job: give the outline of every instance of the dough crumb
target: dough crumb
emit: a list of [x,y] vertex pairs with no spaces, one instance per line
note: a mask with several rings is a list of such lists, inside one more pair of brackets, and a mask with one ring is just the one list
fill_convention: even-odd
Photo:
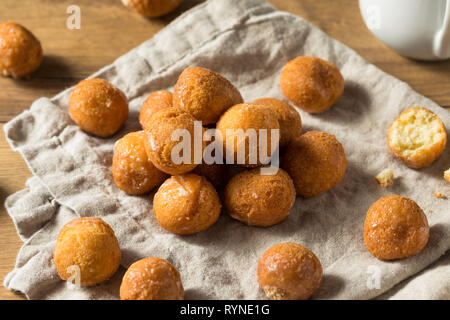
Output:
[[442,199],[446,199],[447,197],[443,194],[439,192],[435,191],[434,190],[433,194],[435,198]]
[[446,181],[450,183],[450,168],[448,169],[444,172],[444,178]]
[[375,180],[379,183],[381,187],[386,188],[392,186],[394,181],[394,174],[392,169],[385,169],[379,173],[375,178]]

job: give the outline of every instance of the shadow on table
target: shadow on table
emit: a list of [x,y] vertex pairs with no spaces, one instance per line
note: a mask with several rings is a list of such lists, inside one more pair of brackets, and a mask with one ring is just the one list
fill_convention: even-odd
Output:
[[446,60],[436,61],[421,61],[408,58],[405,58],[412,64],[431,71],[434,72],[443,74],[448,75],[450,74],[450,59]]
[[371,99],[370,94],[363,86],[352,80],[346,80],[343,94],[336,104],[329,109],[319,114],[311,114],[310,116],[318,118],[325,122],[346,125],[350,119],[355,122],[366,116],[365,110],[371,105]]
[[188,288],[190,289],[186,289],[185,292],[184,299],[187,300],[205,300],[210,299],[201,289],[197,288]]
[[339,276],[330,274],[324,274],[323,276],[321,285],[317,291],[313,296],[312,298],[315,299],[333,298],[334,297],[344,288],[345,284],[345,283],[344,279]]
[[44,55],[44,56],[41,66],[32,74],[28,78],[18,79],[14,79],[15,84],[21,87],[28,88],[49,88],[61,90],[65,89],[68,86],[77,82],[76,77],[77,76],[73,69],[73,67],[64,57],[53,55]]
[[[5,208],[4,204],[6,199],[8,195],[8,194],[0,185],[0,210],[6,209]],[[6,210],[5,211],[6,213]]]

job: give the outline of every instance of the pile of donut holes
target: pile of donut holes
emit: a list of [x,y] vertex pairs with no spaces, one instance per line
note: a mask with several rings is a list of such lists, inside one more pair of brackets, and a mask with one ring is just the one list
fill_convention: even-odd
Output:
[[[330,62],[316,57],[301,56],[289,61],[281,71],[280,86],[287,101],[271,98],[262,98],[245,103],[239,91],[226,77],[208,69],[199,67],[186,68],[179,77],[173,91],[161,90],[150,93],[140,109],[139,120],[143,130],[129,133],[117,140],[114,149],[112,168],[113,179],[118,188],[131,195],[140,196],[158,188],[153,198],[153,216],[162,228],[176,235],[185,236],[205,231],[219,219],[223,207],[230,217],[250,226],[267,227],[284,222],[297,197],[311,198],[330,190],[344,178],[347,164],[344,148],[334,135],[318,131],[302,132],[302,119],[296,108],[308,113],[323,113],[338,101],[344,90],[344,79],[337,67]],[[79,286],[93,286],[107,280],[116,272],[122,258],[119,244],[112,228],[100,218],[78,218],[66,224],[59,233],[54,254],[54,261],[60,278],[68,280],[74,270],[80,271]],[[425,213],[413,200],[397,195],[379,198],[368,210],[364,226],[364,242],[369,252],[380,260],[396,260],[417,254],[428,244],[429,226]],[[268,249],[258,261],[257,276],[260,287],[269,299],[308,299],[318,290],[322,279],[322,267],[319,260],[309,249],[294,243],[279,243]],[[82,81],[72,89],[69,101],[69,113],[73,121],[88,134],[102,138],[110,137],[117,133],[128,119],[128,101],[124,93],[106,80],[94,78]],[[447,139],[445,127],[440,119],[428,109],[416,107],[405,111],[393,122],[388,132],[388,146],[393,155],[411,168],[419,169],[432,164],[444,151]],[[165,259],[149,257],[134,262],[124,275],[120,291],[121,300],[135,300],[184,299],[184,290],[179,271]],[[4,76],[27,77],[39,67],[43,57],[40,43],[29,30],[13,22],[0,23],[0,36],[4,33],[0,56],[0,71]],[[193,151],[181,163],[173,160],[172,154],[178,143],[173,138],[173,132],[180,129],[195,137],[198,121],[201,135],[212,129],[220,133],[221,139],[213,138],[209,141],[191,142],[191,150],[200,150],[200,161]],[[147,17],[157,17],[167,14],[179,6],[182,0],[121,0],[126,6]],[[251,155],[252,142],[249,137],[239,138],[229,134],[229,130],[244,130],[255,129],[258,142],[262,131],[268,132],[265,146],[256,145],[256,158]],[[207,148],[216,144],[234,164],[208,162],[201,158]],[[281,157],[280,167],[271,174],[264,174],[262,168],[267,168],[272,156],[279,153]],[[415,137],[420,130],[428,130],[426,140]],[[276,152],[262,158],[259,148]],[[239,148],[244,148],[243,157],[239,158]]]

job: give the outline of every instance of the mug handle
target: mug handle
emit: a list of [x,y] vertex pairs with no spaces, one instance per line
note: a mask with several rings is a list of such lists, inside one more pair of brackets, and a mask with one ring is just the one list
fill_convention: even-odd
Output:
[[436,57],[445,59],[450,57],[450,0],[446,0],[446,5],[444,19],[443,24],[441,28],[437,33],[434,39],[433,48],[434,53]]

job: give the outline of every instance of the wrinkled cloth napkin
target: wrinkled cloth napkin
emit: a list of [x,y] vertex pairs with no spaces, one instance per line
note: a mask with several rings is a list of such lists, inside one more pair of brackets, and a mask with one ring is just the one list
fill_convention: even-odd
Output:
[[[309,248],[318,256],[323,266],[324,274],[322,286],[313,298],[322,299],[415,298],[449,298],[450,259],[446,257],[428,270],[422,271],[442,256],[450,246],[450,212],[448,200],[433,198],[433,191],[450,194],[449,186],[441,176],[450,163],[450,155],[448,151],[429,167],[422,170],[413,170],[394,159],[387,150],[386,137],[388,126],[402,110],[415,105],[427,107],[438,115],[450,129],[450,115],[433,102],[412,90],[409,86],[371,65],[351,49],[331,38],[300,17],[278,11],[263,0],[210,0],[191,9],[149,40],[93,75],[108,80],[125,92],[130,102],[130,116],[124,128],[111,139],[100,139],[83,133],[69,118],[67,108],[70,88],[51,99],[42,98],[34,102],[29,109],[5,125],[6,136],[13,149],[21,153],[34,175],[27,183],[26,189],[10,196],[5,205],[25,243],[18,255],[15,269],[8,274],[4,282],[5,287],[23,292],[29,299],[118,299],[121,278],[126,267],[137,260],[149,256],[165,257],[176,266],[181,274],[187,299],[265,299],[256,279],[257,258],[269,247],[279,242],[297,242]],[[111,166],[114,142],[126,133],[139,130],[138,115],[142,102],[151,91],[172,88],[181,72],[188,66],[202,66],[221,73],[240,89],[246,102],[262,97],[283,98],[279,83],[281,69],[286,62],[300,55],[316,56],[332,61],[341,71],[345,79],[345,91],[338,103],[325,113],[316,115],[301,113],[305,130],[315,129],[334,134],[343,145],[348,159],[348,167],[343,181],[330,191],[311,199],[298,198],[287,219],[281,224],[267,228],[248,227],[223,213],[218,222],[205,232],[190,236],[177,236],[164,231],[153,218],[151,196],[138,197],[127,195],[116,187],[112,179]],[[120,270],[108,281],[95,287],[77,288],[59,279],[52,258],[57,233],[65,223],[79,216],[94,216],[103,218],[116,232],[123,254]],[[425,210],[431,227],[430,241],[422,253],[410,258],[392,262],[380,262],[366,250],[363,241],[363,223],[367,209],[376,199],[389,194],[400,194],[412,198]],[[374,176],[387,166],[395,171],[396,179],[393,187],[384,190],[374,180]]]

